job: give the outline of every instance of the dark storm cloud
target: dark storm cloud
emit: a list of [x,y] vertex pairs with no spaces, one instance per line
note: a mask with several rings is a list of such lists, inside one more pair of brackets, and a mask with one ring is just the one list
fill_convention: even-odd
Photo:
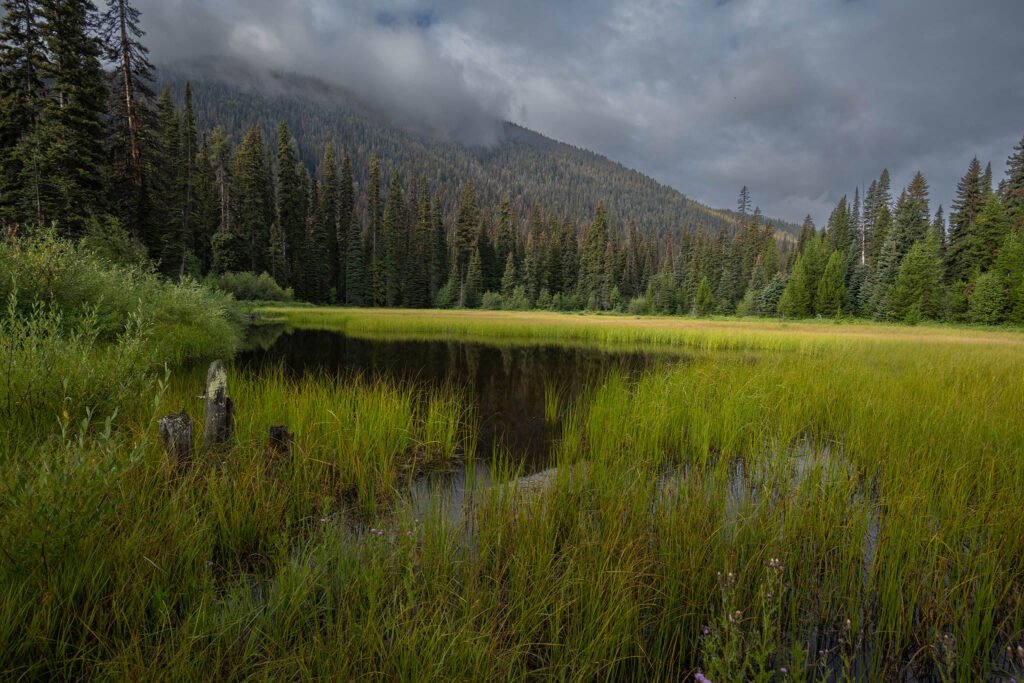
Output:
[[916,169],[924,171],[932,185],[934,202],[948,204],[953,186],[973,155],[992,163],[998,177],[1012,145],[1024,134],[1024,4],[1018,0],[856,0],[475,0],[392,0],[372,5],[351,0],[139,0],[157,60],[206,54],[232,55],[261,65],[299,71],[343,84],[371,102],[412,115],[449,134],[480,143],[492,139],[494,118],[506,118],[636,167],[706,203],[731,207],[738,188],[746,183],[765,212],[796,220],[809,211],[821,220],[839,196],[865,184],[888,165],[896,184],[905,184]]

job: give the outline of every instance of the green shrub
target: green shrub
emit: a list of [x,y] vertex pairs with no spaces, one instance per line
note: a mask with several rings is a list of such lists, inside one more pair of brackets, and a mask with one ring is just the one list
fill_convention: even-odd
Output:
[[162,279],[146,265],[119,265],[93,251],[88,240],[78,243],[56,238],[52,232],[45,231],[37,235],[0,242],[0,296],[5,303],[13,302],[17,316],[30,316],[40,302],[59,314],[61,333],[72,334],[81,330],[86,317],[97,342],[115,342],[128,331],[138,328],[147,330],[145,354],[153,366],[169,363],[185,363],[210,357],[231,355],[238,344],[238,325],[230,320],[230,300],[188,279],[176,285]]
[[249,272],[234,272],[208,277],[206,284],[212,288],[232,295],[236,300],[255,301],[268,301],[289,302],[294,300],[294,291],[290,288],[282,288],[268,273],[264,272],[259,275]]

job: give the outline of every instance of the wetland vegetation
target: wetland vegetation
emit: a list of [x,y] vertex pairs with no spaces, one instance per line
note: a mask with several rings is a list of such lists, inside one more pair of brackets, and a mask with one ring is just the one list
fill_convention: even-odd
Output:
[[[20,303],[39,268],[29,268],[7,295],[0,531],[0,659],[13,677],[221,678],[684,678],[785,680],[1010,678],[1022,670],[1023,493],[1024,335],[1010,330],[825,323],[778,323],[556,314],[266,309],[281,327],[262,327],[229,366],[229,388],[238,412],[232,446],[198,453],[187,468],[171,467],[156,436],[156,417],[184,409],[198,415],[204,367],[189,349],[205,318],[168,332],[155,309],[113,306],[120,279],[81,317],[57,315],[37,283],[32,307]],[[33,248],[69,292],[101,276],[85,253],[47,240]],[[297,438],[289,461],[267,457],[266,428],[286,424]],[[188,286],[152,285],[152,295],[184,307],[194,293]],[[231,348],[226,299],[220,309],[227,355]]]

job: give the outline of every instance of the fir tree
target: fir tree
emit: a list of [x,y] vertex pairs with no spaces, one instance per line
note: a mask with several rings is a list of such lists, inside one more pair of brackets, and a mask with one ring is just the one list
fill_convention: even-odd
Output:
[[281,122],[278,127],[276,202],[276,219],[284,239],[284,252],[287,265],[287,273],[283,281],[279,281],[282,285],[295,287],[299,291],[303,290],[300,282],[303,266],[303,248],[306,238],[306,217],[303,209],[305,192],[302,183],[298,158],[289,129],[285,123]]
[[1007,176],[1003,188],[1003,200],[1005,204],[1006,212],[1013,228],[1019,230],[1024,228],[1024,138],[1022,138],[1007,161]]
[[697,316],[703,316],[708,314],[714,309],[714,294],[706,275],[700,281],[695,294],[692,310],[693,314]]
[[506,257],[505,266],[501,284],[501,292],[503,299],[508,300],[511,298],[515,289],[518,285],[518,278],[514,253],[510,250]]
[[43,33],[49,58],[43,65],[40,77],[50,86],[33,138],[28,144],[37,150],[38,167],[25,169],[39,179],[38,192],[39,213],[44,221],[57,220],[65,234],[80,235],[88,219],[104,212],[107,207],[105,152],[103,146],[107,96],[106,79],[101,66],[102,48],[93,28],[97,25],[96,9],[91,0],[43,0],[40,6],[45,28]]
[[333,144],[328,144],[324,153],[322,165],[322,182],[320,196],[321,205],[320,209],[322,216],[326,254],[329,275],[327,290],[334,292],[334,302],[343,289],[340,282],[342,269],[342,260],[340,255],[338,223],[339,219],[340,187],[335,149]]
[[406,232],[404,202],[400,181],[397,172],[393,172],[384,212],[381,239],[378,251],[379,255],[378,275],[384,289],[384,304],[389,307],[399,306],[402,302],[402,266],[404,254],[404,236]]
[[942,274],[942,266],[937,235],[933,232],[924,240],[915,243],[903,260],[890,297],[889,318],[911,322],[922,319],[936,319],[940,315],[943,297]]
[[140,26],[140,12],[127,0],[108,0],[108,10],[103,14],[100,25],[108,61],[112,64],[110,114],[111,143],[114,166],[113,186],[119,202],[123,219],[135,235],[142,233],[138,223],[146,217],[139,215],[146,174],[143,152],[147,127],[151,125],[149,106],[153,97],[151,85],[153,68],[148,57],[148,50],[140,40],[145,35]]
[[[245,249],[245,270],[259,272],[268,269],[270,225],[273,221],[273,207],[271,198],[269,173],[267,165],[267,155],[260,129],[254,125],[247,133],[233,155],[231,176],[233,187],[231,192],[232,202],[232,220],[231,229]],[[285,238],[286,257],[294,265],[290,255],[288,227],[283,221],[279,223]]]
[[777,305],[778,313],[786,317],[799,318],[806,317],[811,314],[813,302],[811,294],[811,285],[806,265],[804,254],[798,254],[784,290]]
[[3,0],[5,14],[0,20],[0,222],[42,221],[40,162],[38,145],[37,128],[45,95],[43,79],[45,49],[40,24],[40,0]]
[[840,251],[832,251],[817,287],[815,299],[815,310],[817,314],[824,316],[834,316],[840,314],[845,306],[846,297],[845,276],[847,260]]
[[976,156],[970,163],[966,174],[960,179],[950,213],[950,230],[948,242],[946,269],[950,281],[960,281],[968,278],[972,270],[971,258],[969,254],[971,240],[970,233],[972,225],[985,204],[985,199],[980,164]]
[[742,220],[745,222],[748,215],[749,215],[751,208],[751,201],[750,192],[745,184],[740,191],[737,202],[737,211],[740,215]]

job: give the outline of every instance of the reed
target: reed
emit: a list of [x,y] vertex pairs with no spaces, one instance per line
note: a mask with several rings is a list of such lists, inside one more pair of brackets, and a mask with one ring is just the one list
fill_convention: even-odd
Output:
[[[712,680],[981,680],[1020,677],[1024,662],[1015,649],[1024,643],[1024,467],[1024,348],[1019,334],[964,328],[656,320],[645,330],[633,319],[595,315],[278,311],[294,325],[312,324],[363,336],[392,335],[686,350],[686,361],[634,375],[615,371],[571,404],[552,387],[546,393],[546,415],[563,429],[550,461],[559,468],[530,494],[515,487],[516,465],[505,457],[492,464],[486,487],[466,468],[468,495],[458,515],[438,492],[424,506],[404,494],[416,472],[450,467],[475,451],[475,416],[466,396],[453,388],[425,391],[412,386],[315,374],[293,379],[282,369],[257,374],[234,370],[229,383],[238,411],[237,440],[230,450],[201,453],[188,471],[171,471],[155,442],[154,417],[186,407],[197,413],[198,372],[181,371],[143,387],[115,421],[61,421],[50,439],[27,440],[0,462],[0,659],[5,675],[18,678],[248,679],[693,679],[698,672]],[[266,428],[285,423],[297,436],[290,463],[267,458]]]

